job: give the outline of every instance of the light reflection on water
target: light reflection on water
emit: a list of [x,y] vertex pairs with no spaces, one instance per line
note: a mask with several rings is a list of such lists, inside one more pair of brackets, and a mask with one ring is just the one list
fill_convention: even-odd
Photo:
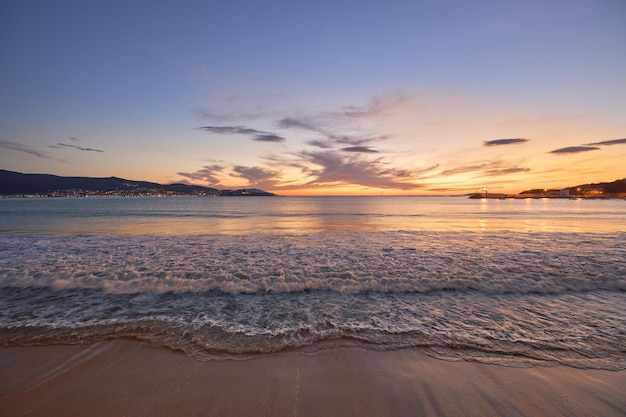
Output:
[[174,198],[76,198],[0,199],[0,234],[87,234],[130,235],[145,234],[168,235],[276,233],[310,233],[321,232],[406,230],[495,232],[500,231],[531,232],[588,232],[607,233],[625,231],[626,204],[623,200],[511,199],[504,200],[490,199],[471,200],[464,197],[229,197],[218,198],[178,197]]

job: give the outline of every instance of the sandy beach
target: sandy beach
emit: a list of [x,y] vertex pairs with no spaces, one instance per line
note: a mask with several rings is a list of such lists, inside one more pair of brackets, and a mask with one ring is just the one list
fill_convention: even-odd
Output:
[[230,359],[201,362],[180,353],[134,341],[108,341],[85,346],[61,346],[0,348],[0,416],[330,416],[623,416],[626,412],[626,397],[622,394],[626,383],[626,371],[580,370],[561,366],[554,367],[515,368],[475,363],[442,361],[413,350],[378,352],[355,348],[336,348],[311,354],[288,352],[237,360]]

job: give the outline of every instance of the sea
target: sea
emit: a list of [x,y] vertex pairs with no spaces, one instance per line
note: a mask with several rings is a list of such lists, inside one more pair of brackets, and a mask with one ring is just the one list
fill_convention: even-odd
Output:
[[562,365],[586,369],[626,370],[626,200],[539,199],[471,199],[461,197],[274,197],[188,197],[0,198],[0,347],[83,344],[115,339],[134,339],[181,352],[199,360],[241,359],[284,351],[299,351],[310,355],[320,350],[348,347],[385,351],[410,348],[447,361],[471,361],[521,367]]

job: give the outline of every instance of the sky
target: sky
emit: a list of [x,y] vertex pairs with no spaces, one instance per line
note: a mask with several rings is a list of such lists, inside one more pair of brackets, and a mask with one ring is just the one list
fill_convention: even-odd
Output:
[[116,177],[165,183],[181,182],[220,188],[258,188],[284,195],[448,195],[487,190],[512,194],[531,188],[556,188],[626,178],[626,3],[622,0],[547,0],[279,1],[169,1],[113,0],[105,2],[26,0],[0,3],[0,169],[67,176]]

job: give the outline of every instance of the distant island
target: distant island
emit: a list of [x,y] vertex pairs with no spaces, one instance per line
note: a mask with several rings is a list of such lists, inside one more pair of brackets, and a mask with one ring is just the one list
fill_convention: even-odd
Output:
[[486,188],[479,192],[470,194],[469,198],[477,199],[486,198],[502,199],[511,198],[583,198],[587,199],[610,198],[626,198],[626,178],[609,182],[577,185],[561,189],[530,189],[514,195],[488,192]]
[[114,177],[102,178],[80,177],[67,177],[45,174],[27,174],[4,170],[0,170],[0,196],[29,197],[79,197],[102,196],[202,196],[210,197],[219,196],[272,196],[276,194],[256,189],[221,190],[213,188],[180,183],[172,184],[160,184],[151,182],[130,180]]

